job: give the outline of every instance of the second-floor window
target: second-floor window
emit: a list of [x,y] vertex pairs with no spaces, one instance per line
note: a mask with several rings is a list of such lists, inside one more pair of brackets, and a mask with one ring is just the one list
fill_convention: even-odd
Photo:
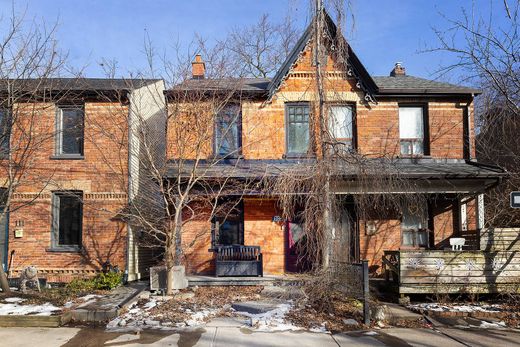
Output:
[[353,148],[353,107],[349,105],[333,105],[329,107],[329,127],[331,135],[337,142],[343,145],[347,148]]
[[60,106],[57,111],[56,144],[56,155],[61,156],[83,156],[84,152],[84,111],[83,107],[73,106]]
[[10,139],[10,132],[11,128],[9,122],[10,122],[9,111],[6,109],[0,109],[0,158],[4,158],[8,155],[9,151]]
[[286,136],[287,146],[287,155],[292,156],[305,155],[308,151],[310,138],[309,133],[309,111],[310,109],[308,104],[288,104],[286,107],[286,116],[287,126],[286,130],[287,134]]
[[227,105],[218,112],[215,123],[215,145],[214,152],[216,156],[231,157],[235,157],[240,154],[241,140],[241,120],[240,105]]
[[399,123],[400,145],[400,149],[401,155],[408,156],[416,156],[425,154],[424,131],[425,133],[424,124],[424,108],[420,106],[401,106],[399,109]]

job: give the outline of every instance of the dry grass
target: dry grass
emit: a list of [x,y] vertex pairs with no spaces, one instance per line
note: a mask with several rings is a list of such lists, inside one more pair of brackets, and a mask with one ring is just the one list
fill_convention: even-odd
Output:
[[[212,286],[208,287],[202,287],[185,289],[174,295],[173,298],[150,310],[151,315],[163,321],[180,322],[188,320],[193,312],[205,310],[219,310],[219,315],[226,315],[230,313],[226,308],[230,308],[232,303],[236,302],[260,299],[260,293],[264,287],[261,286]],[[193,293],[194,297],[188,297],[189,293]],[[144,301],[137,304],[139,305],[146,303]]]

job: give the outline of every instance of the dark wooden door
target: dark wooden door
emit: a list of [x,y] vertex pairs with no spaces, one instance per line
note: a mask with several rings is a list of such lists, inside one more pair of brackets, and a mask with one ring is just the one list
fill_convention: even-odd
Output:
[[305,225],[303,223],[295,222],[286,222],[285,227],[285,254],[286,272],[302,272],[308,269],[308,265],[306,261],[302,258],[301,254],[304,253],[303,248],[304,247],[305,235],[304,229]]

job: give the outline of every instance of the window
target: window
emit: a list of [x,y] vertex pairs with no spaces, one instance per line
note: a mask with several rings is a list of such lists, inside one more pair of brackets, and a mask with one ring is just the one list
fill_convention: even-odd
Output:
[[53,219],[52,230],[52,247],[57,249],[70,250],[78,250],[81,246],[82,222],[82,212],[83,208],[82,197],[82,193],[75,191],[64,191],[62,192],[55,192],[53,195],[52,207]]
[[214,232],[213,239],[213,245],[232,245],[243,244],[244,240],[244,223],[243,202],[239,200],[239,202],[227,199],[223,199],[219,204],[217,216],[214,218],[213,227]]
[[83,148],[84,136],[83,132],[84,116],[84,112],[83,108],[75,106],[63,106],[58,108],[57,115],[57,127],[56,131],[57,135],[56,151],[56,155],[61,156],[83,156]]
[[399,126],[400,140],[401,154],[407,156],[420,155],[424,154],[424,107],[414,107],[406,106],[399,108]]
[[214,151],[217,156],[230,157],[235,157],[240,154],[241,140],[241,128],[240,105],[227,105],[216,115],[215,130],[215,147]]
[[10,136],[10,125],[9,123],[10,119],[8,110],[4,109],[0,109],[0,157],[5,157],[9,154]]
[[290,156],[295,156],[307,154],[309,147],[309,104],[286,105],[287,133],[286,137],[287,143],[287,154]]
[[329,128],[332,136],[340,143],[344,144],[348,148],[353,148],[353,110],[352,106],[348,105],[334,105],[329,107]]
[[425,208],[414,206],[410,207],[404,208],[401,222],[402,240],[402,247],[428,247],[427,215]]

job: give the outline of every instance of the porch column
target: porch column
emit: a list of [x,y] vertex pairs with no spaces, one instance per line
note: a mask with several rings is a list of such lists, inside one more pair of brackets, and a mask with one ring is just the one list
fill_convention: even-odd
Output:
[[484,194],[478,194],[476,197],[476,215],[477,223],[476,227],[478,232],[484,228],[485,220],[485,215],[484,198]]

